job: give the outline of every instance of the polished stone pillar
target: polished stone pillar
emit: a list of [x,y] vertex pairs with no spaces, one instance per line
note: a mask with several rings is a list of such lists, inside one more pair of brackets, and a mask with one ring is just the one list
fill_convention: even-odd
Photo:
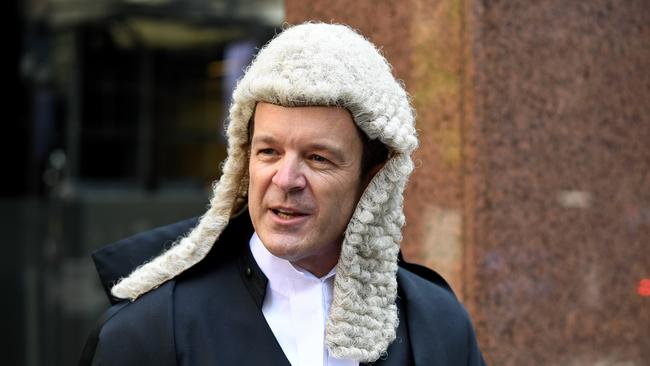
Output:
[[407,217],[403,247],[406,258],[433,267],[447,278],[470,311],[487,361],[494,365],[645,365],[650,359],[650,298],[639,288],[642,280],[650,277],[650,2],[641,0],[617,1],[434,1],[414,0],[395,2],[366,0],[301,2],[286,0],[287,22],[314,20],[351,24],[380,46],[413,97],[422,145],[416,154],[416,169],[409,185],[405,205]]

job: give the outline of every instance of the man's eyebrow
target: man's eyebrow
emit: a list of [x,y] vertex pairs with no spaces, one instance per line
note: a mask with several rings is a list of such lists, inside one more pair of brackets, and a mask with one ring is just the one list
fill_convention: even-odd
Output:
[[316,142],[314,143],[308,144],[308,148],[311,150],[325,151],[333,155],[334,159],[341,161],[345,161],[345,155],[342,149],[338,147],[326,143]]
[[262,135],[254,134],[251,143],[261,143],[272,144],[277,142],[277,140],[273,137],[269,135]]

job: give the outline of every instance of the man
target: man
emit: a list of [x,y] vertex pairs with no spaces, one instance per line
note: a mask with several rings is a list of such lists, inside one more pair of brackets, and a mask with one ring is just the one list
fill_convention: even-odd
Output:
[[[406,92],[391,74],[390,66],[371,43],[346,26],[309,23],[288,28],[262,49],[235,89],[230,115],[228,156],[207,213],[198,220],[189,220],[124,240],[93,254],[101,277],[115,305],[108,310],[96,335],[91,337],[83,358],[104,365],[356,365],[367,362],[379,365],[484,365],[469,318],[445,282],[435,272],[398,260],[404,215],[402,211],[403,191],[413,166],[410,155],[418,145],[413,115]],[[155,255],[173,241],[173,245],[159,255]]]

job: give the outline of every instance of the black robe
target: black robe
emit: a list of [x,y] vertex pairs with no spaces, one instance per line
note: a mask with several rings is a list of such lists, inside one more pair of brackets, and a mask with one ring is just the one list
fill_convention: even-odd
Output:
[[[112,305],[102,317],[95,332],[89,337],[80,365],[130,366],[168,365],[290,365],[267,323],[261,310],[266,288],[267,279],[254,261],[248,243],[253,231],[248,212],[244,211],[230,222],[206,258],[180,275],[134,301],[120,301],[110,296],[109,290],[116,280],[129,274],[134,268],[155,256],[196,225],[196,218],[148,231],[123,240],[97,251],[93,255],[98,272]],[[372,364],[381,366],[432,365],[485,365],[469,317],[443,278],[427,268],[405,262],[400,259],[397,275],[399,325],[396,338],[383,357]]]

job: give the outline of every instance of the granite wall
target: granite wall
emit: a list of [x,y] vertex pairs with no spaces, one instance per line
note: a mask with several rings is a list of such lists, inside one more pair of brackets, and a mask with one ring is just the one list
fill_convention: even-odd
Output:
[[416,169],[406,196],[405,257],[436,269],[449,279],[471,313],[487,362],[494,365],[645,365],[650,359],[650,298],[638,289],[641,280],[650,276],[650,2],[639,0],[617,1],[436,1],[414,0],[397,2],[365,0],[304,2],[286,0],[287,20],[291,24],[311,19],[349,23],[379,45],[414,98],[422,146],[416,154]]

